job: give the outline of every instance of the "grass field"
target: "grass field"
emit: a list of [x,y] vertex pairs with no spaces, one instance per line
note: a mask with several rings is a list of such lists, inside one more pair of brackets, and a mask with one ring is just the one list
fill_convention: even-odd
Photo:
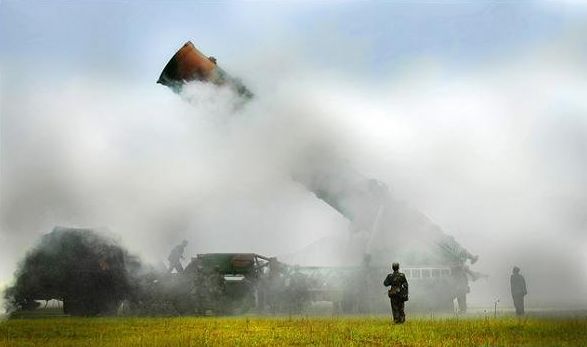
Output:
[[403,325],[392,325],[386,317],[297,318],[242,317],[232,318],[197,317],[179,317],[175,318],[74,318],[18,319],[0,321],[0,346],[188,346],[211,345],[347,345],[448,346],[587,346],[587,319],[507,318],[474,318],[468,319],[446,318],[439,319],[421,318],[412,319]]

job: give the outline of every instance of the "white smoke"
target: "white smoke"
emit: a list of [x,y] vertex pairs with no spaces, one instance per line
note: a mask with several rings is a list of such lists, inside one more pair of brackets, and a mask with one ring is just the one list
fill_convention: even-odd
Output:
[[3,157],[3,236],[16,247],[3,253],[12,265],[2,271],[10,272],[14,262],[40,234],[50,231],[54,225],[77,226],[104,226],[121,235],[126,244],[152,260],[164,257],[174,243],[184,238],[191,241],[189,252],[236,251],[255,251],[272,255],[295,250],[332,229],[329,225],[344,222],[290,179],[288,166],[298,152],[313,142],[327,142],[328,132],[320,123],[309,119],[309,110],[291,103],[255,101],[245,107],[235,109],[234,96],[230,91],[199,83],[187,86],[180,98],[161,86],[142,90],[102,83],[92,80],[80,80],[73,83],[15,92],[15,100],[7,105],[3,124],[16,132],[3,138],[7,155]]
[[[150,260],[162,259],[176,242],[189,239],[187,253],[243,251],[274,255],[289,254],[331,233],[346,232],[348,222],[290,178],[291,167],[310,150],[325,158],[338,157],[347,161],[365,175],[385,181],[397,197],[408,200],[481,258],[477,268],[491,275],[490,281],[473,285],[473,298],[482,303],[490,297],[507,295],[507,277],[512,265],[521,266],[536,302],[584,298],[587,289],[586,242],[587,167],[584,157],[587,135],[584,66],[579,58],[584,53],[572,51],[581,36],[569,39],[573,42],[457,74],[430,63],[419,63],[390,85],[345,82],[335,74],[329,76],[307,67],[270,84],[264,72],[250,81],[257,96],[251,103],[235,107],[235,97],[230,91],[199,83],[190,84],[179,97],[162,86],[128,85],[90,77],[71,81],[45,82],[3,90],[2,114],[1,241],[1,277],[8,280],[18,260],[40,235],[57,225],[89,227],[102,225],[121,235],[124,243]],[[565,283],[563,294],[555,292],[551,282]],[[262,64],[272,71],[270,56]]]

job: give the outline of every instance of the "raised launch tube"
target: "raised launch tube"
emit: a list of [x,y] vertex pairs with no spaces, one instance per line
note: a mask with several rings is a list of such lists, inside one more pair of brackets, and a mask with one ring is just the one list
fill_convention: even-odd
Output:
[[169,87],[178,93],[184,84],[193,81],[199,81],[210,82],[216,85],[221,86],[226,85],[232,88],[241,96],[247,98],[252,98],[253,94],[245,87],[240,80],[232,77],[217,65],[217,60],[213,57],[207,57],[197,49],[191,41],[188,41],[179,49],[169,61],[161,73],[157,82]]

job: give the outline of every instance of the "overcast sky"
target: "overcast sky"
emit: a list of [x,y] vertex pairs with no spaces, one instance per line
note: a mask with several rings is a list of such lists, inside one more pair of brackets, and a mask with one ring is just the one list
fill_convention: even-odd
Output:
[[[238,251],[240,246],[271,255],[292,252],[332,233],[347,229],[346,221],[292,183],[274,166],[296,146],[289,143],[269,152],[268,143],[287,137],[314,141],[312,129],[320,129],[365,175],[386,181],[395,195],[422,211],[481,258],[477,269],[488,273],[503,287],[511,266],[517,263],[531,277],[547,279],[550,272],[558,272],[573,299],[587,293],[587,101],[587,5],[579,1],[459,1],[317,2],[308,1],[264,2],[14,1],[0,0],[0,160],[0,281],[9,281],[18,259],[37,237],[57,225],[107,226],[135,251],[160,258],[179,238],[191,238],[190,252],[230,250]],[[189,39],[206,54],[215,56],[226,71],[241,78],[259,97],[247,111],[253,121],[229,120],[227,127],[206,115],[228,113],[208,90],[195,89],[195,105],[189,105],[155,82],[170,56]],[[478,301],[508,293],[480,283]],[[148,230],[149,237],[137,240],[138,229]]]

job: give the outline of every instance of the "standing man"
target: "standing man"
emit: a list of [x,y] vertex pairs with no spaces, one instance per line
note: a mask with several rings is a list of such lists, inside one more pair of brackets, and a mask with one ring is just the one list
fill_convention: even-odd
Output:
[[462,263],[452,266],[451,268],[453,288],[454,288],[453,292],[457,300],[458,308],[458,313],[463,314],[467,312],[467,308],[466,295],[470,292],[470,288],[468,282],[467,271],[471,271]]
[[516,266],[513,267],[513,272],[510,278],[511,291],[516,312],[518,316],[524,315],[524,297],[527,293],[526,284],[524,277],[520,273],[520,268]]
[[187,246],[188,242],[189,241],[183,240],[182,243],[173,248],[168,257],[169,263],[170,263],[168,272],[172,272],[174,268],[175,269],[176,269],[178,273],[183,273],[183,267],[180,261],[182,259],[184,259],[184,255],[185,247]]
[[392,286],[388,291],[388,295],[390,299],[391,306],[394,322],[400,324],[405,322],[405,314],[404,309],[405,301],[408,301],[408,283],[404,274],[399,271],[399,263],[393,263],[392,266],[393,273],[387,275],[384,281],[384,286]]

